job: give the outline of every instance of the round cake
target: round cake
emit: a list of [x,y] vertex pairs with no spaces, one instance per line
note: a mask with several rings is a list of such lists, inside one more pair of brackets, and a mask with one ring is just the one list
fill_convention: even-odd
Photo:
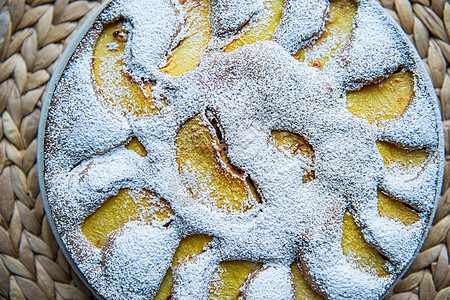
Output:
[[119,0],[105,3],[94,17],[79,31],[54,74],[41,115],[39,149],[40,184],[49,220],[60,245],[78,273],[99,298],[113,299],[382,299],[405,271],[421,247],[435,212],[443,178],[444,144],[439,109],[433,87],[416,51],[404,33],[376,1],[368,0]]

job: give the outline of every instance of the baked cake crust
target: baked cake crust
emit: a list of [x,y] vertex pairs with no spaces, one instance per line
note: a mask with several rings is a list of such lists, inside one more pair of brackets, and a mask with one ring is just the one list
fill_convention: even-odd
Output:
[[[82,274],[98,294],[107,299],[145,299],[155,297],[180,243],[186,237],[199,234],[212,237],[201,253],[174,266],[172,299],[203,299],[207,296],[220,264],[225,261],[245,261],[258,264],[240,289],[245,299],[296,298],[294,271],[291,266],[295,262],[313,291],[330,299],[380,299],[405,270],[422,244],[435,212],[443,175],[443,140],[439,109],[432,86],[419,57],[406,36],[376,2],[367,0],[358,1],[350,37],[334,49],[335,53],[318,65],[315,57],[321,50],[305,51],[303,63],[295,59],[296,53],[316,43],[323,34],[330,9],[329,1],[284,1],[285,9],[271,37],[231,50],[230,43],[244,39],[254,23],[267,17],[269,1],[211,1],[211,35],[192,69],[174,76],[166,70],[168,59],[179,45],[191,35],[187,22],[186,2],[174,3],[168,0],[119,0],[106,5],[80,36],[72,53],[66,53],[67,63],[60,66],[60,78],[53,79],[54,89],[48,91],[40,126],[39,153],[42,191],[45,191],[46,208],[65,247]],[[95,78],[93,64],[96,43],[106,25],[121,21],[128,35],[123,54],[124,72],[140,86],[152,104],[138,112],[108,103],[107,97],[131,97],[117,88],[118,95],[102,95]],[[211,146],[229,177],[246,186],[244,204],[236,208],[231,203],[212,203],[213,196],[187,156],[183,156],[183,130],[191,120],[207,136],[219,141]],[[83,232],[82,226],[106,201],[125,189],[146,194],[151,207],[166,212],[165,218],[133,219],[107,236],[101,248],[96,248]],[[361,114],[352,97],[369,86],[384,84],[395,75],[412,81],[411,99],[399,111]],[[343,225],[349,217],[382,261],[380,272],[358,266],[357,260],[343,248]],[[383,216],[378,208],[380,197],[388,197],[411,208],[418,219],[407,224]],[[273,132],[286,132],[302,137],[314,156],[294,156],[282,149]],[[403,166],[393,157],[387,159],[390,147],[399,148],[413,159],[423,154],[424,159],[419,165]],[[125,147],[134,137],[146,148],[140,154]],[[111,43],[108,47],[115,51],[117,44]]]

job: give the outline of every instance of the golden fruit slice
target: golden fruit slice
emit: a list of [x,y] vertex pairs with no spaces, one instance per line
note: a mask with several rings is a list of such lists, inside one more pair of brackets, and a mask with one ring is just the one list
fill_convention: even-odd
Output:
[[308,284],[304,278],[303,274],[299,267],[298,268],[297,262],[295,262],[291,264],[291,272],[293,275],[294,281],[294,285],[295,299],[298,300],[323,300],[324,298],[313,290]]
[[398,201],[393,199],[390,197],[378,191],[378,209],[380,217],[386,217],[390,219],[395,220],[402,222],[405,226],[411,225],[416,222],[420,220],[419,216],[414,210],[410,208]]
[[240,289],[246,281],[251,274],[263,265],[260,263],[256,263],[244,261],[223,261],[219,266],[214,275],[214,279],[211,283],[210,288],[208,299],[215,299],[219,300],[232,299],[237,299],[240,294]]
[[412,99],[413,95],[413,89],[414,85],[413,74],[409,72],[402,71],[395,74],[379,83],[363,87],[361,90],[349,92],[347,95],[347,107],[351,113],[360,118],[367,119],[370,123],[379,124],[392,119],[396,118],[402,114]]
[[126,146],[127,149],[132,150],[140,155],[140,156],[145,157],[147,154],[147,152],[144,146],[139,142],[137,138],[133,138]]
[[101,98],[105,103],[113,109],[119,111],[124,115],[131,113],[137,116],[156,114],[159,110],[150,96],[151,88],[149,84],[144,87],[132,80],[130,76],[123,71],[124,64],[123,62],[125,45],[127,38],[127,33],[121,21],[107,26],[103,29],[95,46],[94,53],[93,67],[95,87]]
[[109,234],[115,230],[120,228],[126,223],[132,221],[144,221],[151,225],[154,222],[163,222],[170,219],[173,213],[168,203],[151,192],[144,190],[139,191],[127,189],[121,189],[117,195],[110,198],[90,216],[86,219],[81,228],[82,233],[87,237],[87,239],[97,247],[101,247]]
[[350,38],[353,28],[353,21],[357,11],[357,3],[353,0],[331,0],[330,3],[330,12],[329,12],[324,31],[315,43],[300,50],[293,56],[300,61],[306,61],[312,66],[318,67],[322,69],[325,63],[336,54],[337,49]]
[[218,140],[213,131],[212,127],[198,116],[196,116],[185,123],[177,134],[176,141],[176,161],[178,165],[180,174],[182,175],[186,182],[187,187],[193,198],[204,204],[211,205],[222,211],[233,212],[231,211],[243,212],[251,208],[255,203],[257,198],[255,192],[249,183],[248,178],[236,171],[228,162]]
[[173,281],[172,268],[170,267],[167,271],[159,287],[159,289],[157,293],[154,298],[154,300],[166,300],[171,299],[171,293],[173,285]]
[[390,275],[384,267],[386,262],[382,256],[366,242],[361,232],[357,226],[352,216],[349,212],[345,212],[342,230],[343,230],[342,245],[343,253],[349,261],[354,263],[359,268],[371,273],[375,272],[379,277]]
[[289,153],[292,156],[300,155],[312,159],[314,156],[314,152],[311,145],[302,137],[300,135],[296,134],[286,131],[272,131],[271,137],[278,146]]
[[[90,216],[84,222],[81,229],[86,238],[97,247],[101,247],[110,233],[115,230],[120,228],[126,223],[130,221],[145,221],[150,224],[155,221],[163,222],[174,215],[168,203],[162,199],[158,198],[155,194],[145,190],[140,191],[136,191],[128,189],[121,189],[116,196],[111,197],[99,208]],[[143,145],[134,137],[126,146],[127,149],[132,150],[142,156],[146,156],[147,153]]]
[[211,242],[212,238],[213,237],[201,234],[189,236],[182,240],[179,245],[174,255],[173,259],[172,266],[174,266],[183,261],[193,256],[198,255],[203,252],[206,246]]
[[420,149],[416,150],[409,150],[400,148],[393,144],[385,142],[377,142],[377,146],[383,158],[385,166],[389,168],[400,168],[406,171],[410,170],[414,168],[419,168],[423,167],[429,157],[429,153],[424,150]]
[[211,34],[210,13],[210,0],[187,0],[182,3],[187,14],[185,24],[188,29],[188,35],[174,51],[169,56],[167,65],[161,71],[173,76],[178,76],[185,72],[193,69],[199,64],[200,56],[205,49],[210,39]]
[[272,35],[278,25],[282,15],[284,0],[264,0],[264,12],[261,18],[257,21],[249,25],[245,30],[238,38],[233,41],[225,48],[225,52],[229,52],[234,50],[243,45],[253,43],[257,41],[270,40],[272,37]]
[[[272,139],[278,147],[290,156],[294,157],[298,155],[302,157],[308,165],[312,168],[314,167],[314,151],[312,147],[304,138],[297,134],[292,133],[287,131],[272,131],[271,135]],[[305,174],[303,177],[303,183],[311,181],[315,178],[314,170],[308,171],[305,170]]]
[[176,266],[178,263],[190,258],[203,252],[208,244],[212,239],[212,237],[205,235],[199,234],[197,235],[189,236],[182,240],[179,245],[174,255],[172,262],[172,267],[168,269],[164,278],[156,295],[154,299],[157,300],[163,300],[170,299],[170,297],[173,285],[172,268]]

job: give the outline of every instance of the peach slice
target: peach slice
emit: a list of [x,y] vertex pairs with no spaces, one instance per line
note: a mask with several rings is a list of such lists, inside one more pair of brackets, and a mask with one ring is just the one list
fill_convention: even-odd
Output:
[[174,255],[173,266],[174,266],[180,262],[193,256],[198,255],[203,252],[205,248],[211,241],[213,237],[201,234],[189,236],[182,240]]
[[213,278],[215,278],[211,283],[208,299],[237,299],[241,293],[240,289],[246,281],[251,274],[262,266],[262,263],[257,263],[245,261],[225,261],[220,263],[219,267],[216,271]]
[[[121,21],[105,26],[100,35],[94,50],[93,70],[96,89],[105,103],[113,109],[117,109],[124,115],[131,113],[137,116],[157,114],[164,103],[156,103],[151,96],[151,83],[134,82],[131,77],[124,71],[125,65],[123,61],[128,34]],[[170,75],[176,76],[193,69],[198,65],[200,56],[206,47],[210,37],[211,28],[209,18],[209,10],[210,0],[188,0],[182,3],[186,9],[187,13],[186,23],[189,34],[169,56],[167,65],[161,70]]]
[[188,29],[188,35],[180,44],[169,56],[167,65],[161,71],[173,76],[178,76],[185,72],[193,69],[199,64],[200,56],[207,46],[211,35],[210,12],[210,0],[185,0],[182,3],[187,13],[187,17],[185,23]]
[[[304,138],[297,134],[292,133],[287,131],[272,131],[271,136],[272,139],[279,148],[287,154],[292,157],[299,155],[305,160],[309,166],[314,167],[314,151],[312,147]],[[314,170],[312,170],[304,173],[306,174],[303,177],[303,183],[312,181],[315,177]]]
[[395,167],[396,168],[400,168],[403,170],[410,170],[413,168],[419,168],[423,166],[426,162],[429,157],[429,153],[422,149],[414,150],[402,149],[393,144],[385,142],[377,142],[377,146],[383,158],[385,166],[389,168]]
[[350,38],[353,27],[353,21],[358,8],[356,2],[352,0],[330,0],[330,11],[326,22],[325,29],[321,36],[317,39],[315,43],[300,50],[293,56],[300,61],[306,61],[312,66],[322,69],[326,62],[335,55],[340,46]]
[[[92,244],[97,247],[101,247],[110,233],[120,228],[126,223],[130,221],[144,221],[151,225],[154,221],[164,222],[174,215],[169,205],[165,200],[161,199],[151,192],[145,190],[137,191],[129,189],[121,189],[116,196],[111,197],[90,216],[86,219],[81,228],[82,232]],[[143,145],[134,137],[126,146],[127,149],[134,151],[144,157],[147,153]]]
[[222,211],[231,212],[244,212],[252,207],[256,202],[257,197],[255,192],[246,176],[241,174],[237,171],[229,164],[211,125],[198,116],[196,116],[185,123],[178,132],[176,139],[176,160],[180,174],[185,179],[187,187],[193,198],[204,204],[210,205]]
[[298,268],[297,262],[295,262],[291,264],[291,272],[293,276],[294,280],[294,283],[295,299],[298,300],[308,299],[313,300],[323,300],[324,298],[313,290],[308,284],[304,278],[303,274],[299,267]]
[[413,97],[414,80],[411,72],[402,71],[397,73],[377,84],[365,86],[360,90],[347,93],[347,107],[351,113],[360,118],[367,119],[370,123],[377,124],[381,124],[389,120],[399,117],[409,104]]
[[190,258],[203,252],[208,244],[212,239],[212,237],[205,235],[199,234],[197,235],[189,236],[182,240],[179,245],[174,255],[172,262],[172,267],[168,269],[168,270],[160,286],[159,290],[154,299],[157,300],[163,300],[170,299],[170,297],[173,285],[172,268],[176,266],[180,262]]
[[253,43],[257,41],[270,40],[272,37],[272,35],[278,25],[280,20],[282,16],[283,6],[283,0],[265,0],[264,3],[264,12],[261,18],[255,22],[249,25],[243,33],[239,37],[234,40],[225,48],[225,52],[229,52],[234,50],[243,45]]
[[126,145],[126,149],[131,150],[137,153],[142,157],[145,157],[147,154],[147,152],[145,148],[137,139],[138,138],[134,138]]
[[357,226],[352,216],[349,212],[345,213],[342,228],[343,232],[342,243],[343,254],[347,257],[347,259],[355,264],[359,268],[371,273],[373,272],[380,277],[390,275],[384,267],[386,260],[373,248],[366,242],[360,230]]
[[155,102],[151,98],[151,89],[150,83],[146,85],[133,81],[129,75],[125,73],[123,60],[125,47],[128,35],[121,21],[107,26],[102,30],[94,50],[93,68],[95,87],[101,98],[107,106],[114,110],[118,110],[124,115],[131,113],[137,116],[148,115],[152,115],[158,113],[159,109]]
[[379,191],[378,192],[378,209],[380,217],[386,217],[390,219],[398,221],[402,223],[407,226],[412,224],[420,220],[419,216],[414,210],[410,208],[398,201],[393,199]]
[[169,220],[173,213],[168,203],[151,192],[144,190],[121,189],[117,195],[109,198],[105,203],[86,219],[81,228],[81,231],[92,244],[97,247],[101,247],[110,233],[120,228],[126,223],[132,221],[144,221],[150,225],[155,222],[163,222]]

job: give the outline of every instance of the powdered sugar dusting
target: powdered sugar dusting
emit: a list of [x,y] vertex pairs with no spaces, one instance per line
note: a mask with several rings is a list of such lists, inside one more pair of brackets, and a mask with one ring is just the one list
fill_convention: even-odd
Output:
[[186,261],[180,263],[174,270],[174,280],[173,299],[204,299],[207,294],[209,285],[212,279],[214,271],[217,269],[219,262],[219,256],[214,251],[210,250]]
[[166,0],[155,0],[151,1],[143,0],[123,0],[113,2],[106,13],[100,17],[105,21],[109,21],[122,18],[130,20],[131,26],[129,29],[131,37],[131,42],[127,44],[125,55],[125,61],[129,70],[130,75],[138,82],[143,78],[155,80],[154,79],[163,77],[163,74],[158,70],[165,66],[170,51],[181,41],[184,36],[184,16],[178,9],[178,5]]
[[[332,299],[373,299],[381,297],[409,263],[420,245],[434,211],[443,158],[442,137],[438,123],[439,112],[432,88],[418,57],[407,40],[382,12],[380,6],[368,0],[360,0],[352,37],[325,66],[323,71],[296,60],[288,53],[313,36],[323,27],[328,3],[322,0],[314,10],[312,2],[287,1],[286,13],[275,33],[274,40],[247,45],[229,53],[213,51],[203,56],[198,67],[177,77],[162,75],[159,70],[166,62],[168,54],[183,36],[183,7],[168,1],[121,0],[113,3],[102,13],[77,50],[78,57],[71,60],[57,86],[50,108],[45,137],[45,176],[48,199],[56,225],[72,257],[91,285],[105,298],[144,299],[155,295],[181,238],[190,234],[203,233],[214,237],[205,252],[174,267],[173,299],[204,299],[219,263],[226,260],[244,260],[265,263],[242,288],[247,299],[292,299],[293,293],[289,264],[301,259],[303,273],[317,291]],[[245,212],[228,213],[200,203],[191,197],[177,168],[175,142],[180,126],[198,114],[206,124],[211,113],[216,117],[225,142],[228,146],[227,159],[255,182],[261,202]],[[92,46],[104,24],[124,17],[131,25],[125,61],[133,78],[156,80],[152,95],[169,103],[155,116],[136,117],[110,113],[100,102],[92,86]],[[89,243],[79,228],[85,219],[122,188],[146,189],[167,200],[175,215],[168,227],[131,222],[111,234],[101,251]],[[378,126],[352,115],[346,108],[346,92],[388,76],[402,67],[415,75],[414,99],[399,118]],[[341,245],[343,216],[349,209],[367,241],[387,258],[388,276],[380,277],[371,271],[360,269],[343,254]],[[422,148],[430,153],[429,159],[415,175],[386,167],[376,145],[376,141],[388,141],[406,148]],[[304,161],[281,152],[270,138],[273,130],[283,130],[298,134],[305,138],[315,151],[314,180],[303,184]],[[408,226],[380,216],[377,207],[377,189],[414,207],[421,220]],[[258,1],[246,1],[252,5],[234,20],[227,14],[221,16],[220,1],[213,1],[216,16],[216,34],[225,34],[258,14]],[[122,146],[135,135],[149,153],[145,158]],[[295,33],[291,27],[304,17],[310,21]]]
[[75,58],[69,63],[67,70],[60,79],[60,84],[56,87],[52,101],[52,108],[49,112],[48,118],[52,120],[51,130],[58,134],[49,134],[45,142],[54,145],[55,149],[61,149],[57,152],[49,151],[45,153],[46,166],[51,170],[62,172],[66,172],[83,160],[97,154],[104,153],[108,150],[119,145],[131,135],[131,128],[124,118],[119,116],[111,117],[98,100],[92,84],[91,69],[93,50],[92,40],[96,38],[96,34],[92,33],[83,40],[84,47],[78,49]]
[[367,81],[371,82],[377,80],[392,73],[402,66],[410,68],[412,63],[408,48],[409,41],[403,38],[398,38],[402,33],[401,29],[392,22],[389,16],[383,12],[383,8],[379,5],[375,5],[370,1],[358,1],[359,8],[354,21],[354,29],[349,42],[343,47],[339,56],[334,62],[341,66],[335,70],[333,64],[329,64],[333,72],[344,72],[342,79],[342,84],[346,85],[349,89],[357,89],[363,86]]
[[[111,286],[116,293],[116,299],[146,299],[153,298],[159,289],[159,285],[164,275],[160,270],[165,270],[170,266],[175,248],[179,241],[176,232],[170,229],[154,227],[137,222],[130,222],[118,232],[114,233],[112,240],[108,241],[113,245],[109,248],[105,249],[103,253],[103,265],[105,280],[107,284]],[[134,248],[130,252],[130,244]],[[121,285],[115,284],[119,281]]]
[[287,51],[292,54],[295,54],[302,47],[313,42],[322,32],[325,26],[325,21],[329,8],[328,1],[320,0],[288,0],[284,2],[283,15],[278,26],[273,35],[273,40],[277,42]]
[[266,266],[256,273],[249,281],[245,290],[245,299],[252,300],[277,299],[283,300],[294,299],[293,279],[289,269],[285,266]]
[[212,36],[228,36],[236,33],[236,30],[240,29],[253,18],[257,18],[264,8],[262,0],[233,0],[229,1],[221,0],[212,0],[211,5]]

